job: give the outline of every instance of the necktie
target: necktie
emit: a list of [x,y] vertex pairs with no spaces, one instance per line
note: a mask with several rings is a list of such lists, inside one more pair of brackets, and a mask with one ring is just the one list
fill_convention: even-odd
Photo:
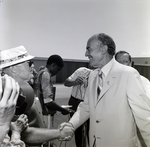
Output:
[[98,81],[97,94],[97,100],[99,96],[103,85],[102,80],[102,72],[101,70],[98,74]]

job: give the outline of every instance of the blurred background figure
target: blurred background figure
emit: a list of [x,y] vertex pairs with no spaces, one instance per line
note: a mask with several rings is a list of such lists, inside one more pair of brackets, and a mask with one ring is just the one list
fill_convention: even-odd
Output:
[[[124,51],[118,51],[115,55],[115,57],[116,61],[117,61],[122,64],[129,66],[132,66],[132,63],[131,56],[128,52]],[[146,93],[146,94],[150,95],[150,81],[145,77],[141,75],[140,74],[143,83],[144,89]]]
[[124,51],[119,51],[115,54],[115,58],[119,63],[129,66],[131,66],[132,63],[130,54],[128,52]]
[[29,61],[29,65],[31,68],[31,77],[28,83],[29,83],[34,90],[35,87],[35,80],[37,76],[37,72],[35,68],[34,67],[34,62],[30,60]]
[[[80,102],[84,101],[85,92],[88,84],[88,78],[90,74],[91,70],[87,68],[83,67],[80,67],[69,77],[65,80],[64,85],[68,87],[72,87],[71,97],[70,98],[68,104],[72,106],[71,109],[75,111],[76,111],[78,106]],[[88,130],[89,124],[89,120],[86,122],[75,131],[75,142],[77,147],[86,147],[86,137],[88,137]],[[70,114],[71,118],[73,114]]]
[[47,66],[41,66],[37,75],[37,77],[35,83],[35,92],[37,96],[40,100],[42,105],[43,113],[44,114],[48,113],[49,114],[54,115],[56,111],[60,111],[63,115],[66,115],[70,113],[71,112],[67,109],[63,108],[57,104],[54,100],[54,90],[53,85],[51,79],[51,77],[56,75],[63,67],[64,66],[63,61],[63,59],[58,55],[51,55],[48,59],[46,65]]
[[[115,57],[116,61],[117,61],[122,64],[129,66],[132,66],[132,63],[131,56],[128,52],[124,51],[118,51],[115,55]],[[146,94],[150,95],[150,81],[146,78],[144,76],[140,75],[141,78],[143,83],[144,89],[146,93]],[[142,147],[146,147],[145,143],[138,128],[137,129],[137,133],[142,146]]]

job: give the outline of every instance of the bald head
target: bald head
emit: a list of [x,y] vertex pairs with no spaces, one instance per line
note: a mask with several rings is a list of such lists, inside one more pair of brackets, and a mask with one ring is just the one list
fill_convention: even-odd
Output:
[[105,34],[101,33],[102,34],[96,34],[89,38],[88,42],[87,43],[86,51],[85,56],[87,56],[89,59],[89,63],[92,68],[101,68],[110,61],[113,57],[115,53],[115,49],[116,49],[115,43],[111,37]]
[[109,36],[103,33],[99,33],[101,34],[96,34],[92,36],[89,40],[94,39],[96,39],[101,42],[102,45],[105,45],[109,48],[107,50],[108,54],[113,56],[114,55],[115,55],[116,50],[116,46],[114,40]]
[[125,51],[118,51],[115,56],[116,61],[117,61],[122,64],[129,66],[131,66],[131,57],[129,53]]

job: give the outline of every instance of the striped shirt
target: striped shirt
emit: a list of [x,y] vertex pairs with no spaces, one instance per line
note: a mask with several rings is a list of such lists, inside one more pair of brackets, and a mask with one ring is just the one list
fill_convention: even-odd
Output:
[[83,67],[82,67],[78,69],[67,79],[73,80],[71,81],[75,81],[77,78],[81,77],[79,78],[83,79],[83,83],[78,85],[73,86],[71,95],[76,98],[82,100],[84,100],[85,93],[87,86],[88,78],[91,71],[90,69]]

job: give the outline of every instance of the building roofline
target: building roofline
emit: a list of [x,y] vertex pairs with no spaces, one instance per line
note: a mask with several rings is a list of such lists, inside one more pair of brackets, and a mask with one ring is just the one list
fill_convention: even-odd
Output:
[[[63,57],[63,61],[76,62],[88,62],[88,60],[74,59],[64,59]],[[49,58],[47,57],[35,57],[34,60],[47,60]]]

